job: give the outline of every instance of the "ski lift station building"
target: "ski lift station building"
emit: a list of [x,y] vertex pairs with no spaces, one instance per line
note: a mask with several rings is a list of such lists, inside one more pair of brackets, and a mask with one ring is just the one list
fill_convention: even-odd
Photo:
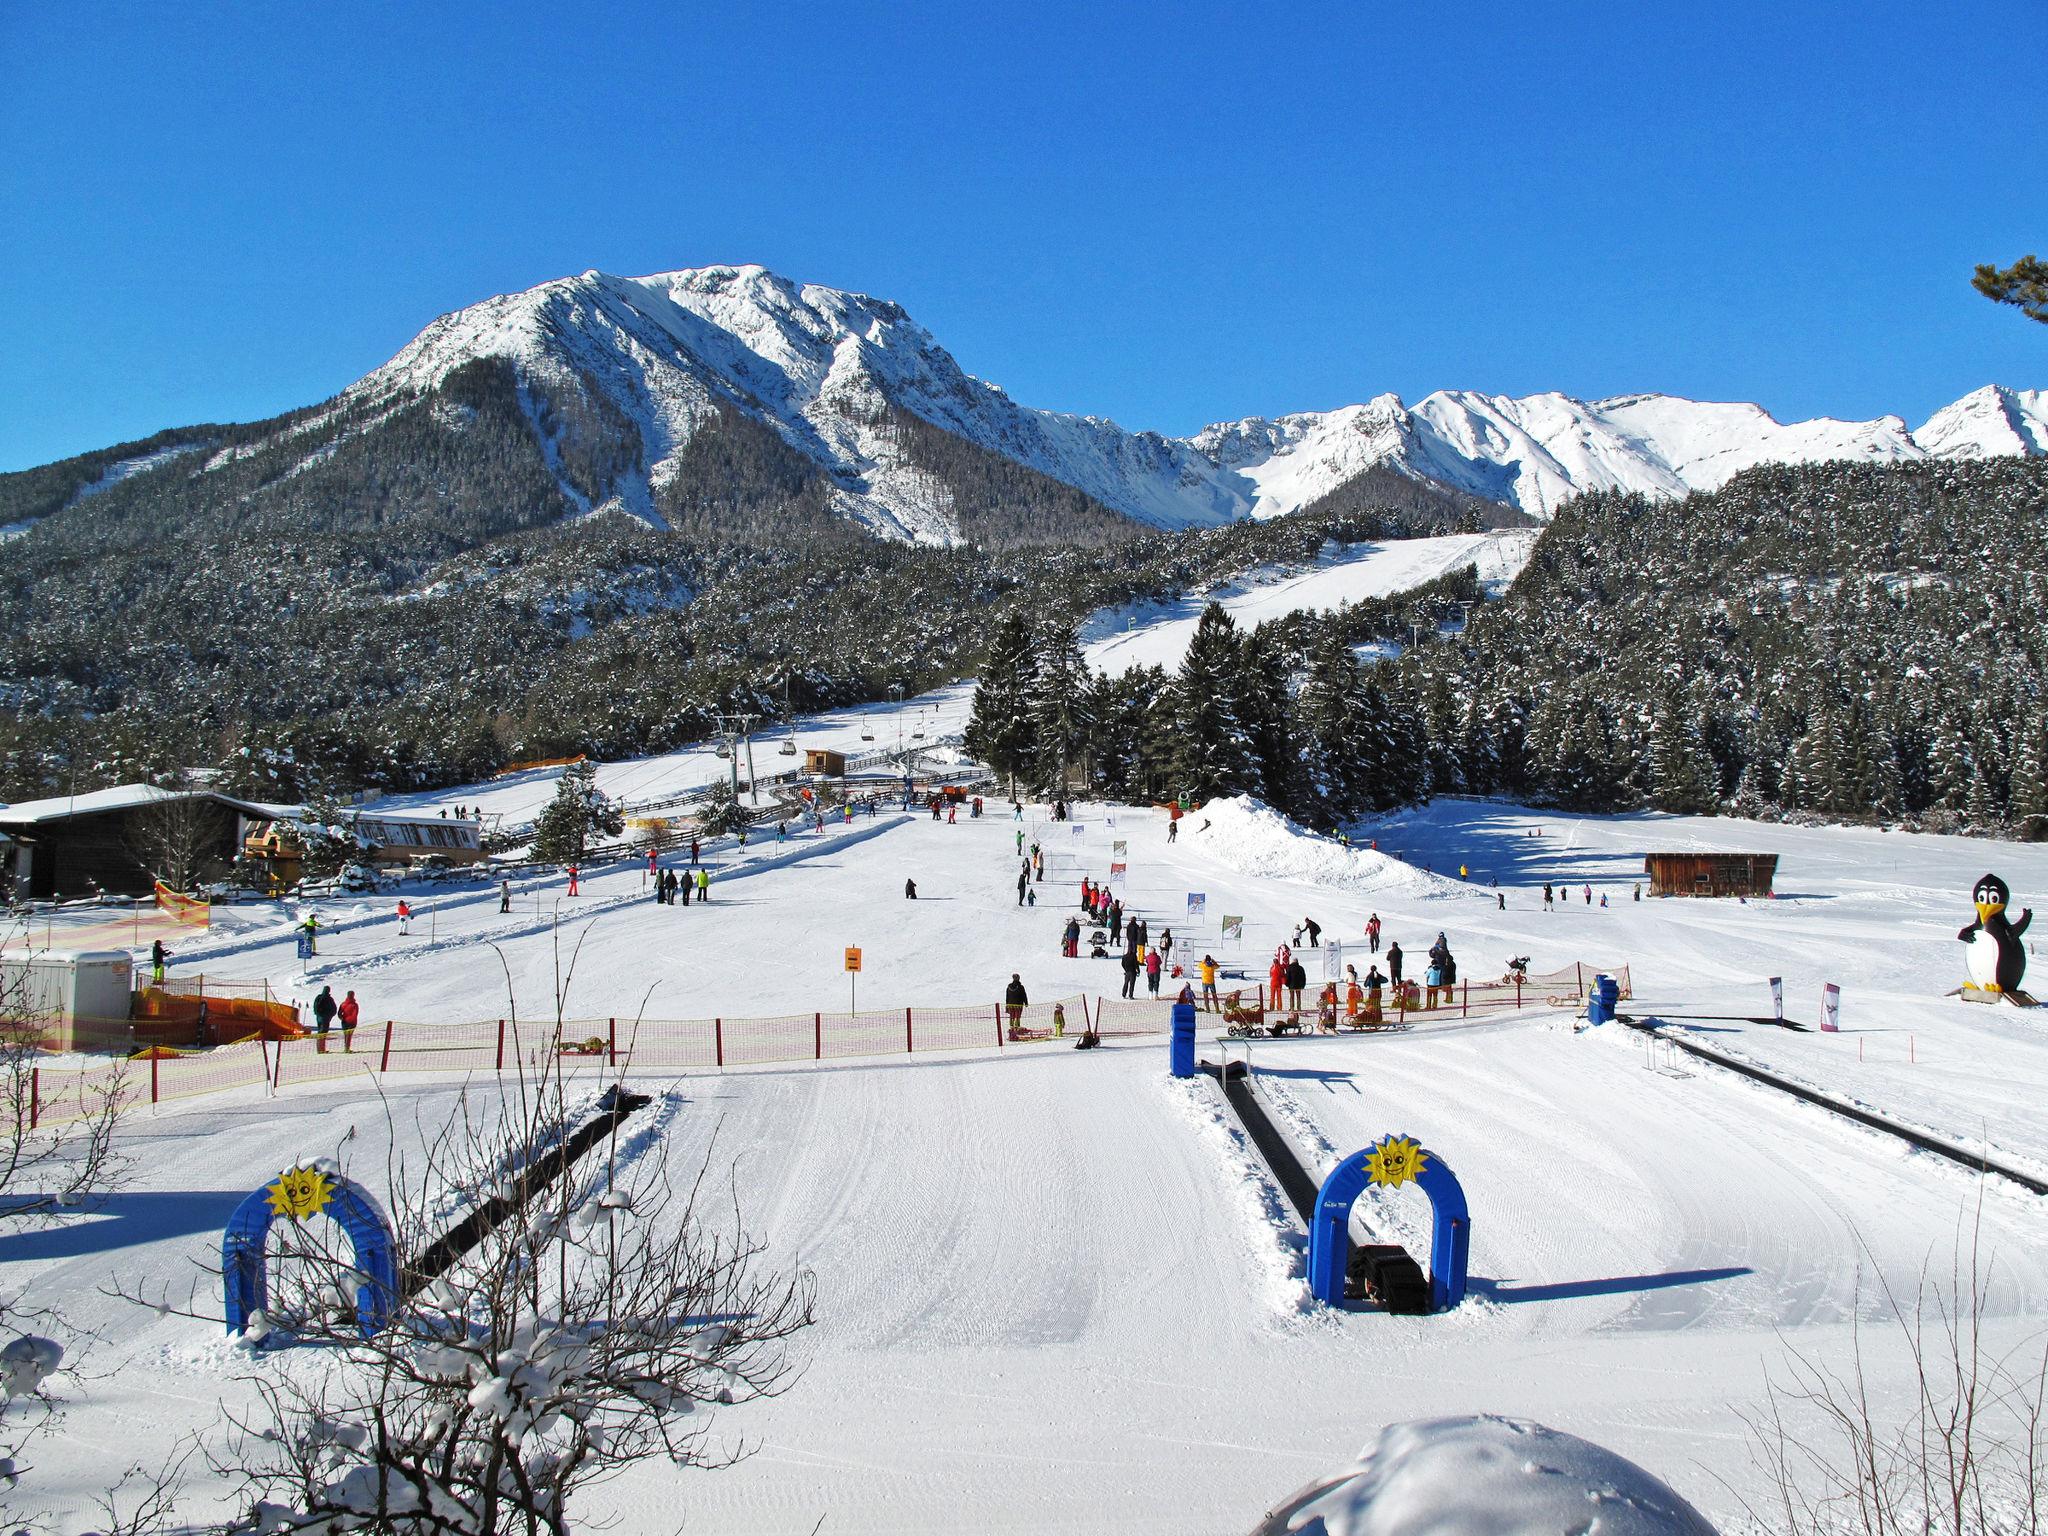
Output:
[[1771,896],[1778,854],[1686,852],[1646,853],[1645,867],[1650,879],[1652,896],[1724,897]]
[[246,802],[209,788],[172,789],[137,783],[84,793],[0,806],[0,836],[8,840],[15,895],[38,897],[84,897],[96,891],[140,895],[151,890],[154,877],[143,861],[151,818],[186,809],[197,813],[186,831],[203,861],[229,865],[240,851],[246,825],[271,820],[294,809]]
[[805,751],[805,771],[811,775],[836,778],[844,778],[847,770],[847,758],[845,753],[831,749],[813,748]]

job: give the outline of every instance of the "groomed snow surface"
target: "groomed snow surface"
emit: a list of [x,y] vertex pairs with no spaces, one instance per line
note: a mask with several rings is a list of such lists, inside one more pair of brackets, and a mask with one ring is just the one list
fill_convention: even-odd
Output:
[[[1541,1009],[1514,1018],[1436,1018],[1402,1034],[1257,1043],[1260,1086],[1309,1162],[1326,1164],[1390,1131],[1414,1135],[1458,1173],[1473,1207],[1471,1296],[1446,1317],[1329,1311],[1306,1296],[1303,1236],[1207,1081],[1173,1082],[1156,1038],[1079,1054],[1062,1043],[638,1080],[664,1096],[660,1152],[680,1178],[705,1165],[779,1263],[816,1273],[819,1322],[801,1341],[806,1372],[785,1397],[725,1413],[718,1431],[755,1452],[732,1471],[683,1474],[647,1463],[594,1495],[584,1516],[628,1531],[809,1532],[1238,1532],[1371,1446],[1362,1479],[1434,1487],[1499,1454],[1499,1430],[1381,1437],[1388,1425],[1490,1414],[1547,1425],[1633,1461],[1728,1532],[1760,1488],[1742,1426],[1790,1349],[1845,1363],[1858,1319],[1878,1412],[1904,1414],[1912,1382],[1875,1296],[1879,1274],[1910,1292],[1924,1262],[1943,1270],[1980,1218],[1993,1348],[2036,1335],[2048,1305],[2048,1237],[2037,1198],[1703,1065],[1653,1060],[1636,1035]],[[1359,827],[1349,852],[1240,801],[1195,812],[1174,843],[1152,809],[1083,807],[1078,823],[1023,822],[1050,853],[1038,908],[1016,906],[1014,821],[886,819],[857,844],[825,839],[715,887],[711,908],[671,909],[640,899],[633,867],[596,872],[584,897],[529,891],[523,921],[501,927],[494,898],[443,897],[434,932],[400,940],[381,897],[307,969],[262,929],[209,970],[358,988],[372,1017],[471,1018],[499,1014],[508,973],[526,1018],[550,1010],[558,899],[563,953],[582,942],[568,1011],[678,1017],[836,1007],[846,994],[841,947],[863,945],[862,1007],[991,1000],[1013,970],[1037,999],[1117,990],[1114,962],[1061,959],[1056,938],[1080,876],[1106,874],[1113,839],[1127,843],[1128,899],[1189,954],[1255,973],[1305,914],[1350,943],[1373,912],[1412,954],[1443,930],[1473,980],[1526,953],[1539,972],[1576,960],[1631,965],[1642,1007],[1718,1016],[1767,1012],[1766,976],[1785,976],[1791,1016],[1812,1024],[1823,980],[1843,984],[1843,1034],[1823,1037],[1702,1019],[1701,1035],[1935,1128],[2048,1164],[2048,1054],[2034,1016],[1954,1002],[1971,883],[1996,868],[2023,903],[2048,888],[2048,849],[1944,838],[1651,816],[1575,820],[1491,803],[1448,801]],[[283,1165],[338,1151],[375,1191],[391,1141],[407,1147],[454,1110],[457,1077],[365,1073],[354,1081],[234,1093],[134,1114],[125,1136],[134,1177],[92,1215],[5,1239],[5,1279],[101,1331],[62,1427],[37,1449],[33,1491],[79,1526],[108,1474],[253,1401],[252,1368],[213,1327],[135,1309],[103,1293],[111,1281],[195,1283],[233,1204]],[[1633,901],[1641,850],[1693,846],[1780,852],[1779,901]],[[1406,1190],[1361,1201],[1358,1231],[1423,1247],[1427,1208]],[[1575,888],[1567,907],[1542,910],[1544,879]],[[1245,917],[1242,943],[1221,939],[1223,915]]]
[[1526,564],[1538,530],[1520,529],[1393,541],[1377,545],[1328,546],[1309,570],[1263,569],[1208,593],[1169,603],[1134,604],[1097,613],[1083,630],[1084,652],[1095,670],[1117,674],[1135,665],[1178,669],[1206,605],[1218,601],[1243,630],[1295,612],[1324,612],[1367,599],[1409,590],[1468,565],[1476,566],[1480,580],[1496,593],[1505,589]]

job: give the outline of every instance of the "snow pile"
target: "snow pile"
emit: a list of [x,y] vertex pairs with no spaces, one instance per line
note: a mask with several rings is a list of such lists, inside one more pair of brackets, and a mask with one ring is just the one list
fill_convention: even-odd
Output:
[[1269,879],[1292,880],[1359,894],[1391,894],[1428,899],[1473,894],[1458,881],[1429,873],[1378,851],[1351,847],[1311,831],[1252,797],[1238,796],[1208,802],[1183,820],[1182,838],[1239,873]]
[[1350,1469],[1306,1486],[1268,1514],[1253,1536],[1584,1536],[1714,1536],[1714,1528],[1663,1482],[1621,1456],[1577,1437],[1533,1423],[1491,1416],[1437,1419],[1388,1426]]

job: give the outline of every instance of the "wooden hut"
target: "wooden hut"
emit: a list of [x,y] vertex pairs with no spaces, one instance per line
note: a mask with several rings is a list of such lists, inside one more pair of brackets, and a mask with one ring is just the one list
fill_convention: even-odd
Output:
[[1776,854],[1687,852],[1647,853],[1644,860],[1653,896],[1695,896],[1699,897],[1770,896],[1778,858]]
[[847,758],[844,752],[828,749],[812,748],[805,751],[805,771],[811,775],[836,778],[844,778],[847,768]]

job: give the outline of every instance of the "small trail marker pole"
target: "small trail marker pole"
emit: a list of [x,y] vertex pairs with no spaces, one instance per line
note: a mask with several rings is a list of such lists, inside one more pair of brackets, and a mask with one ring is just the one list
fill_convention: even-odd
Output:
[[[388,1072],[393,1038],[395,1031],[395,1021],[387,1019],[385,1036],[382,1045],[379,1068],[379,1072]],[[280,1057],[282,1052],[282,1046],[280,1042]],[[502,1023],[501,1025],[501,1041],[502,1039]]]

